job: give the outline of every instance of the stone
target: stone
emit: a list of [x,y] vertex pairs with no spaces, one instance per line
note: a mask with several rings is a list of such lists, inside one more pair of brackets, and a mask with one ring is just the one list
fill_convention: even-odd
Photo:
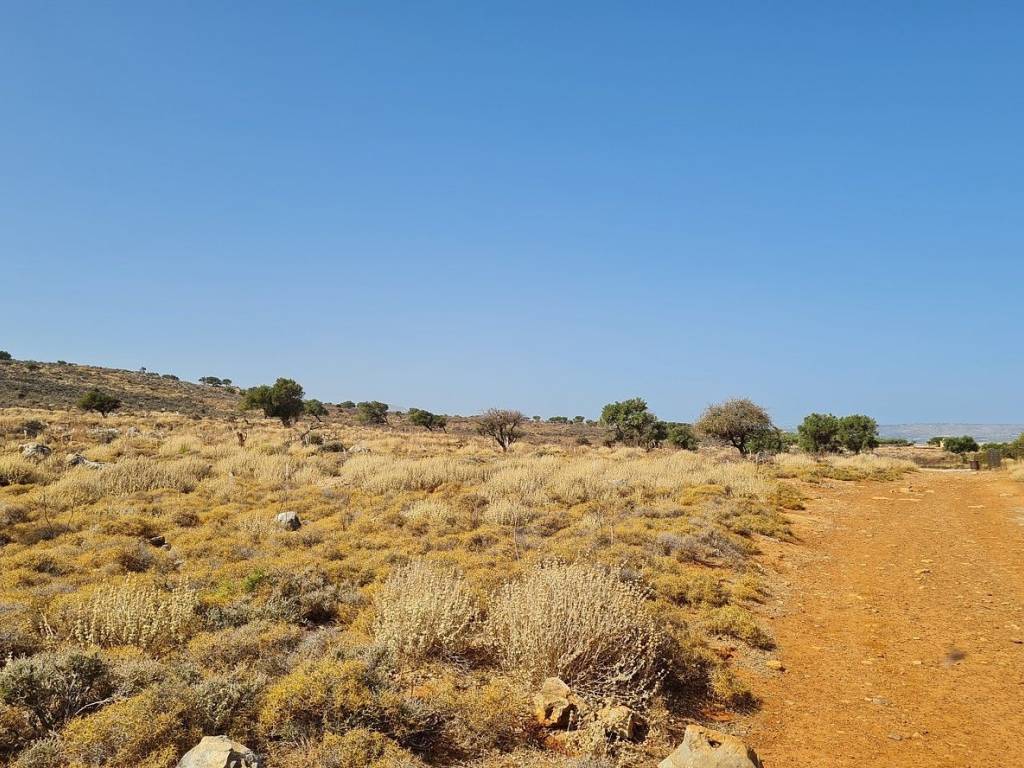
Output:
[[534,710],[537,721],[543,726],[550,728],[566,729],[573,724],[579,712],[580,701],[571,691],[570,687],[560,679],[555,677],[546,678],[539,692],[534,698]]
[[89,460],[80,453],[71,453],[66,456],[65,461],[66,465],[72,467],[77,466],[81,466],[92,469],[98,469],[104,465],[100,462]]
[[232,740],[226,736],[204,736],[200,743],[182,757],[176,768],[260,768],[261,762],[258,756],[246,747]]
[[784,671],[785,668],[781,661],[775,659],[771,659],[767,661],[766,660],[765,664],[767,668],[777,671]]
[[148,539],[149,544],[155,547],[161,548],[166,545],[166,540],[164,536],[159,534],[153,536]]
[[643,723],[639,715],[627,706],[610,704],[597,711],[596,718],[604,733],[606,738],[616,741],[636,741]]
[[682,744],[659,764],[658,768],[763,768],[762,763],[754,751],[736,737],[709,729],[692,723],[686,729]]
[[43,443],[30,442],[20,446],[22,457],[40,460],[48,457],[51,453],[51,449]]
[[292,511],[285,511],[278,513],[275,517],[275,524],[281,528],[290,531],[298,530],[302,524],[301,520],[296,512]]

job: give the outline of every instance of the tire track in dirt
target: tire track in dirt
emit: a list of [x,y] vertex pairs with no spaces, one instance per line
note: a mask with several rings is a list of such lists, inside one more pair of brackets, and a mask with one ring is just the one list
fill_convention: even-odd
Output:
[[800,546],[777,548],[768,554],[787,586],[781,615],[772,623],[786,671],[763,680],[755,686],[765,705],[751,720],[746,737],[770,768],[946,766],[964,768],[1011,764],[1024,740],[1024,518],[1024,486],[999,473],[923,472],[892,483],[860,483],[822,489],[805,512],[793,515]]

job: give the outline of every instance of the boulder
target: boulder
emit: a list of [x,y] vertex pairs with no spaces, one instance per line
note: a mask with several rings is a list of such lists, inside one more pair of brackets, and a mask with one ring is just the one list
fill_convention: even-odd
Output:
[[302,524],[298,514],[293,511],[285,511],[278,513],[275,517],[275,524],[279,527],[285,530],[292,531],[298,530]]
[[579,713],[582,702],[571,691],[568,685],[558,678],[550,677],[543,682],[540,692],[534,697],[534,710],[537,721],[543,726],[550,728],[565,729],[574,724]]
[[43,443],[30,442],[20,446],[22,457],[40,460],[48,457],[51,453],[51,449]]
[[262,765],[259,757],[245,746],[233,741],[226,736],[205,736],[198,745],[184,755],[178,763],[176,768],[258,768]]
[[65,461],[66,465],[71,467],[78,466],[82,466],[93,469],[98,469],[104,465],[100,462],[89,460],[80,453],[71,453],[66,456]]
[[755,752],[736,737],[692,724],[686,727],[682,744],[671,754],[659,764],[658,768],[763,768],[762,764]]

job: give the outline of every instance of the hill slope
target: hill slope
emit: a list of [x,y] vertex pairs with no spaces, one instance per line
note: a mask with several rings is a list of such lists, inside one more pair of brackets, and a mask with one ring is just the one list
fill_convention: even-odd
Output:
[[174,411],[192,415],[208,415],[225,414],[238,408],[239,396],[232,390],[190,383],[152,373],[145,373],[75,364],[41,363],[26,361],[0,362],[0,407],[71,408],[84,392],[96,387],[121,399],[126,409],[152,411]]

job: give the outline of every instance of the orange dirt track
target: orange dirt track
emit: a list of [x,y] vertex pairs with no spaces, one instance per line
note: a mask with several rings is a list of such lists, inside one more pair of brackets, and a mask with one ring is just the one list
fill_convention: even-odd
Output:
[[785,670],[755,685],[764,702],[745,736],[769,768],[879,768],[924,767],[977,768],[1017,764],[1024,744],[1024,486],[997,472],[980,473],[921,471],[893,483],[845,483],[814,491],[818,497],[793,516],[800,545],[772,548],[767,559],[781,573],[781,613],[772,624]]

